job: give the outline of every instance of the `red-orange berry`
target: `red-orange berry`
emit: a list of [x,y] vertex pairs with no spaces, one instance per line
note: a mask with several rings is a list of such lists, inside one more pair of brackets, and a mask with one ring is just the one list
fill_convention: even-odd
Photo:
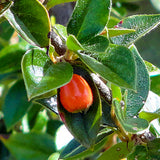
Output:
[[75,113],[86,110],[87,109],[92,105],[93,101],[93,96],[92,91],[89,85],[85,79],[79,75],[77,74],[73,74],[73,76],[70,82],[64,86],[60,88],[60,99],[61,103],[65,109],[69,112]]

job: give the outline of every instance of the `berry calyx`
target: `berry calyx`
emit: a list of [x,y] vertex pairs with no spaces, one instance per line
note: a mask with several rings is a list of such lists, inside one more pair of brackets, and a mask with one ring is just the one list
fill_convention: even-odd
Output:
[[86,110],[92,105],[93,101],[93,96],[92,91],[89,85],[85,79],[79,75],[77,74],[73,74],[73,76],[70,82],[64,86],[60,88],[60,99],[61,103],[63,106],[68,112],[75,113]]

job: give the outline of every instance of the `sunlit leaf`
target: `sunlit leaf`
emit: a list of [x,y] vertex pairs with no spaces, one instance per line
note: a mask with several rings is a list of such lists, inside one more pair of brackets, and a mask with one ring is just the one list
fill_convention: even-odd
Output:
[[11,8],[6,11],[4,15],[6,18],[18,33],[26,40],[30,43],[41,47],[45,47],[49,46],[49,40],[48,35],[51,29],[50,26],[49,18],[48,14],[46,10],[38,0],[26,0],[28,1],[20,0],[15,0],[14,3]]
[[118,100],[119,102],[123,99],[122,98],[121,88],[113,84],[111,84],[112,95],[112,99],[114,99],[114,98]]
[[73,34],[81,43],[87,41],[87,40],[92,38],[103,30],[108,21],[110,12],[111,4],[110,0],[80,0],[78,1],[77,2],[75,8],[69,22],[67,27],[67,31],[69,34]]
[[118,18],[111,16],[110,15],[109,23],[108,21],[107,28],[112,28],[118,24],[120,20]]
[[134,29],[135,31],[135,32],[128,34],[115,37],[112,38],[113,43],[121,45],[125,45],[129,46],[130,45],[146,34],[148,33],[152,30],[159,25],[160,21],[160,14],[159,14],[151,15],[136,15],[125,18],[122,21],[121,27],[130,29]]
[[103,160],[108,159],[108,156],[110,160],[119,160],[127,157],[128,153],[129,154],[133,147],[133,142],[128,143],[128,145],[126,142],[123,142],[116,144],[107,150],[103,153],[101,155],[97,160]]
[[67,39],[66,44],[69,50],[76,51],[80,50],[84,50],[83,46],[81,45],[79,41],[78,41],[74,35],[69,35]]
[[47,115],[46,110],[42,110],[44,111],[40,111],[37,116],[35,122],[35,123],[31,131],[33,132],[40,133],[45,133],[46,132],[46,128],[48,120],[48,116]]
[[109,40],[103,36],[96,36],[92,38],[85,42],[86,43],[80,44],[80,42],[74,37],[76,36],[71,35],[69,36],[68,36],[66,44],[67,44],[68,49],[72,50],[73,51],[80,51],[78,50],[89,52],[105,52],[109,44]]
[[75,1],[77,0],[48,0],[47,3],[46,7],[48,10],[56,5],[63,3],[66,3]]
[[135,89],[135,73],[136,75],[135,61],[131,52],[126,47],[114,45],[108,47],[105,53],[89,53],[89,55],[85,54],[86,53],[77,52],[77,53],[83,62],[93,71],[97,73],[105,79],[117,85],[122,87],[127,88]]
[[145,129],[148,127],[148,123],[145,119],[137,118],[127,118],[124,113],[125,113],[124,108],[121,107],[120,103],[116,100],[112,101],[114,102],[113,105],[116,117],[118,121],[118,124],[121,125],[122,128],[127,132],[132,133],[136,133]]
[[108,31],[109,37],[113,37],[121,35],[128,34],[136,31],[133,29],[117,28],[109,28]]
[[89,52],[100,52],[98,53],[102,52],[105,52],[107,48],[109,45],[109,40],[103,36],[96,36],[90,39],[84,43],[82,45],[85,50]]
[[34,49],[27,51],[23,58],[22,63],[22,70],[26,88],[28,97],[30,99],[34,98],[47,93],[56,89],[64,85],[69,82],[72,76],[72,68],[70,64],[65,62],[54,64],[53,63],[46,54],[44,50],[38,49]]
[[[160,75],[155,76],[151,77],[151,91],[152,91],[159,95],[160,97]],[[158,73],[159,73],[159,72],[158,71]]]
[[57,153],[53,153],[48,159],[49,160],[59,160],[59,154],[60,156],[59,152],[55,152]]
[[53,27],[53,28],[57,33],[63,40],[64,41],[66,41],[67,37],[68,37],[67,32],[67,30],[65,26],[59,24],[55,24]]

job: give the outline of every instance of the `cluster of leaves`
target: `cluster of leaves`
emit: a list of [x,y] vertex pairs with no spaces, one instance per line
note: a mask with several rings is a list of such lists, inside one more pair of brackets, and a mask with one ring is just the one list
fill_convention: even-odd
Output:
[[[45,4],[41,4],[38,0],[4,0],[0,5],[0,45],[0,134],[0,141],[1,151],[0,158],[7,156],[11,159],[23,160],[49,159],[49,160],[58,159],[60,152],[56,149],[55,140],[55,135],[57,128],[63,123],[57,119],[59,114],[68,129],[75,138],[66,147],[60,154],[60,159],[83,159],[86,157],[90,157],[102,160],[107,158],[117,160],[127,157],[127,159],[160,159],[159,145],[160,139],[159,124],[160,112],[160,99],[159,94],[160,70],[152,64],[143,60],[134,44],[137,40],[156,27],[160,22],[160,15],[136,15],[120,19],[112,15],[123,15],[125,7],[137,8],[126,1],[117,2],[109,0],[77,0],[73,13],[68,23],[67,27],[57,24],[51,27],[50,18],[48,14],[48,10],[55,5],[72,1],[74,0],[48,0]],[[94,101],[89,110],[85,113],[69,113],[60,104],[57,108],[54,103],[57,96],[57,90],[69,82],[72,78],[73,72],[83,73],[92,89]],[[96,85],[95,75],[101,85]],[[153,119],[158,125],[154,126]],[[115,137],[119,140],[114,141]],[[121,4],[122,8],[117,6]],[[147,128],[147,134],[144,133]],[[16,36],[18,33],[21,37]]]

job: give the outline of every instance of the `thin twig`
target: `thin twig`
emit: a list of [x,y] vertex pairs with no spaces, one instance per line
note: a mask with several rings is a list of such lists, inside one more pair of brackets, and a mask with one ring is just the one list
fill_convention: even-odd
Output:
[[91,73],[91,76],[94,82],[98,88],[100,93],[100,94],[104,99],[105,100],[110,104],[111,104],[112,100],[112,95],[110,90],[106,84],[98,77],[99,76],[93,73]]

